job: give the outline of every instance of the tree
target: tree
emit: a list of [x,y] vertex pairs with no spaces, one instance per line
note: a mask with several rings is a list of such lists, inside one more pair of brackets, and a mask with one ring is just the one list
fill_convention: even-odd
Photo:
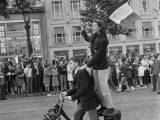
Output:
[[110,20],[107,12],[109,8],[110,8],[114,5],[120,2],[122,0],[85,0],[85,2],[84,0],[85,8],[83,11],[82,9],[80,15],[81,13],[82,19],[81,17],[82,22],[87,23],[87,22],[89,23],[94,21],[95,20],[100,20],[104,25],[104,26],[109,33],[113,35],[122,34],[126,34],[128,33],[126,28],[125,27],[121,25],[117,25],[117,24]]
[[8,17],[7,11],[8,1],[6,0],[0,0],[0,15],[7,19]]

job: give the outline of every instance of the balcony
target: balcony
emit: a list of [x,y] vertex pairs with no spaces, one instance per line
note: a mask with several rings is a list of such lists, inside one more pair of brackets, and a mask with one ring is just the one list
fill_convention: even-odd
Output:
[[126,39],[126,35],[121,34],[117,35],[114,35],[114,36],[110,34],[106,35],[108,36],[108,40],[112,42],[125,41]]

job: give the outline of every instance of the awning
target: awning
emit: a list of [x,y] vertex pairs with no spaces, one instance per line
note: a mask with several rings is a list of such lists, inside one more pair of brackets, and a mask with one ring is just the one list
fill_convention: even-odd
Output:
[[144,30],[145,29],[152,29],[152,25],[151,22],[143,22],[142,26]]
[[54,54],[58,56],[67,56],[68,55],[68,51],[55,51]]
[[64,27],[58,27],[54,28],[55,35],[56,34],[60,34],[64,33]]
[[134,29],[136,30],[136,28],[135,24],[130,24],[130,26],[127,26],[129,30]]
[[155,48],[155,44],[146,44],[142,46],[145,48],[143,49],[151,49]]
[[87,55],[87,50],[85,49],[81,49],[77,50],[73,50],[73,55],[76,56],[80,56]]
[[81,31],[81,27],[79,26],[73,26],[73,30],[74,32],[78,32]]
[[109,51],[121,51],[123,49],[119,46],[117,47],[109,47]]
[[130,45],[132,46],[127,46],[127,49],[131,50],[136,49],[138,49],[138,45]]

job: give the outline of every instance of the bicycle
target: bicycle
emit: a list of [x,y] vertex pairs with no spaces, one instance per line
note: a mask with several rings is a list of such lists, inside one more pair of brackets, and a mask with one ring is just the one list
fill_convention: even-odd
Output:
[[[64,99],[63,100],[61,95],[60,94],[58,102],[50,108],[44,116],[44,119],[42,120],[61,120],[61,116],[62,116],[67,120],[71,120],[68,116],[64,111],[63,109]],[[115,112],[111,114],[107,114],[105,115],[102,113],[97,113],[99,120],[103,119],[104,120],[121,120],[121,112],[119,110],[115,110]]]
[[52,106],[47,112],[44,116],[44,120],[61,120],[61,116],[62,116],[67,120],[71,120],[64,111],[63,108],[64,100],[63,100],[61,95],[58,97],[60,97],[57,103]]

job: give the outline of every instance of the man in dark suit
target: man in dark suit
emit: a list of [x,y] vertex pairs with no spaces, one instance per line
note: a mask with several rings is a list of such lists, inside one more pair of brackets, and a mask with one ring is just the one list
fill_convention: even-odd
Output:
[[75,101],[76,99],[78,102],[77,109],[74,115],[74,120],[83,120],[83,115],[84,117],[85,112],[87,112],[89,117],[89,120],[96,120],[98,119],[97,114],[96,108],[97,108],[99,104],[99,100],[97,98],[96,91],[95,93],[94,86],[93,77],[90,75],[91,71],[91,69],[87,67],[86,69],[82,70],[78,70],[79,68],[78,64],[78,60],[74,58],[73,59],[72,66],[75,73],[75,78],[74,76],[75,84],[75,88],[67,92],[62,92],[63,97],[64,96],[66,96],[67,99]]
[[153,66],[153,75],[155,75],[157,80],[157,94],[160,94],[160,54],[159,54],[156,61],[155,62]]
[[40,82],[41,88],[43,92],[45,91],[45,87],[43,82],[44,68],[42,64],[42,59],[40,57],[38,61],[38,67],[39,73],[40,77],[39,75],[40,79]]
[[41,58],[37,58],[36,60],[37,68],[37,73],[40,83],[40,92],[45,91],[45,88],[43,82],[44,69],[41,62],[42,62],[42,59]]
[[152,83],[153,87],[152,91],[156,91],[157,86],[155,85],[157,85],[157,81],[156,70],[157,66],[156,66],[158,61],[157,58],[157,56],[154,56],[150,59],[152,59],[153,63],[151,66],[151,71],[152,77],[151,75],[152,79]]
[[40,62],[38,58],[36,58],[35,62],[33,64],[32,72],[33,76],[33,80],[34,92],[37,94],[38,93],[42,94],[42,90],[44,89],[43,79],[44,69]]
[[6,89],[5,89],[7,84],[5,83],[8,81],[4,81],[7,79],[5,79],[7,72],[7,68],[5,64],[6,63],[2,63],[0,67],[1,67],[0,70],[0,100],[5,100],[6,98],[6,93],[7,95],[6,91],[7,93]]

